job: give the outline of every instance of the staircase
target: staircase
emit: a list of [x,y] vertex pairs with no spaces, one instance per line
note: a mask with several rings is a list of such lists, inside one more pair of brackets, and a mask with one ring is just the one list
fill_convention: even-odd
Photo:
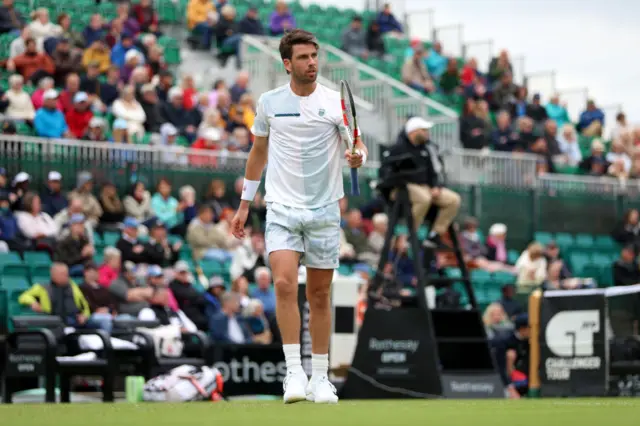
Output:
[[[431,136],[443,149],[459,147],[459,134],[457,113],[449,108],[425,97],[405,85],[374,69],[359,62],[351,56],[330,45],[321,44],[319,83],[337,90],[341,79],[348,80],[354,93],[363,140],[369,150],[371,160],[380,161],[378,145],[395,141],[408,115],[417,115],[427,118],[435,123]],[[261,38],[244,35],[242,46],[242,56],[243,68],[250,72],[254,93],[263,93],[287,82],[289,78],[284,70],[278,50],[279,38]]]

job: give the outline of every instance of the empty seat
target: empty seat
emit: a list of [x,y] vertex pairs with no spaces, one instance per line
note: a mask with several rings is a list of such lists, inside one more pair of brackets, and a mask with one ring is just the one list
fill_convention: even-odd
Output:
[[470,274],[472,283],[480,287],[484,287],[490,284],[492,280],[491,274],[487,271],[479,269],[473,269]]
[[508,250],[507,257],[508,263],[514,265],[517,261],[520,255],[520,253],[516,250]]
[[534,240],[539,243],[545,245],[554,239],[551,233],[545,232],[536,232],[534,236]]
[[508,272],[499,272],[501,271],[493,273],[493,280],[496,284],[497,286],[501,287],[507,284],[515,284],[516,280],[516,276],[515,275]]
[[23,277],[27,279],[29,278],[29,267],[21,263],[9,263],[11,264],[6,264],[1,267],[0,268],[3,277],[11,276],[12,277]]
[[570,259],[570,263],[573,273],[578,276],[582,276],[584,268],[587,264],[591,263],[591,259],[587,254],[579,252],[571,253]]
[[18,264],[22,263],[22,260],[17,252],[10,252],[8,253],[0,253],[0,266],[7,264]]
[[567,233],[557,233],[555,237],[555,240],[557,244],[561,250],[571,250],[575,243],[574,239],[572,235]]
[[583,249],[590,250],[594,248],[594,237],[588,234],[580,233],[582,234],[577,234],[575,237],[575,246],[580,249],[583,250]]
[[5,290],[12,291],[22,291],[26,290],[30,287],[28,279],[24,277],[10,276],[5,276],[0,279],[0,288]]
[[115,246],[116,242],[120,239],[120,234],[119,234],[115,232],[105,232],[103,236],[103,241],[105,246]]
[[618,250],[618,244],[610,236],[606,235],[599,235],[594,238],[594,243],[595,247],[599,250],[616,251]]
[[28,251],[24,253],[24,262],[31,266],[36,264],[51,265],[51,259],[49,253],[45,252],[38,252]]

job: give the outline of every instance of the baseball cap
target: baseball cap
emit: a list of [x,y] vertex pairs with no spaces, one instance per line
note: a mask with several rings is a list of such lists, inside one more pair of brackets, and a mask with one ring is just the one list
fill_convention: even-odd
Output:
[[419,117],[411,117],[405,125],[405,132],[408,134],[414,131],[424,129],[429,129],[433,127],[433,123],[423,119]]
[[131,261],[125,261],[123,264],[123,271],[132,273],[135,272],[136,268],[136,264]]
[[46,100],[52,99],[56,99],[58,98],[58,94],[57,90],[53,89],[47,89],[43,95],[43,99]]
[[160,220],[159,219],[155,219],[147,226],[150,228],[158,228],[162,227],[163,228],[165,227],[164,223]]
[[204,138],[211,141],[218,141],[222,138],[222,134],[219,129],[211,127],[213,128],[207,128],[203,135]]
[[30,176],[28,173],[24,172],[19,172],[14,178],[14,182],[17,183],[21,183],[26,182],[30,180]]
[[74,103],[79,103],[88,101],[89,97],[87,93],[85,92],[79,92],[74,95],[73,100]]
[[519,315],[515,317],[514,324],[516,330],[520,328],[527,327],[529,324],[528,314],[524,313]]
[[176,262],[174,266],[174,271],[177,272],[188,272],[190,269],[189,264],[185,261],[181,260],[181,261]]
[[134,49],[128,50],[125,55],[125,61],[128,61],[134,58],[139,58],[139,53],[137,50]]
[[50,171],[48,174],[48,180],[51,181],[58,181],[62,180],[62,174],[56,171]]
[[139,224],[138,220],[132,217],[128,217],[124,220],[123,224],[125,228],[136,228],[140,225]]
[[70,217],[69,222],[71,224],[83,223],[85,220],[85,216],[82,214],[74,214]]
[[152,265],[148,267],[147,272],[149,277],[161,277],[163,276],[163,272],[161,267],[157,265]]
[[106,122],[103,118],[99,117],[92,117],[90,121],[89,122],[89,127],[91,128],[102,127],[106,127]]
[[219,276],[212,276],[209,281],[209,286],[210,288],[217,287],[224,287],[225,285],[223,279]]

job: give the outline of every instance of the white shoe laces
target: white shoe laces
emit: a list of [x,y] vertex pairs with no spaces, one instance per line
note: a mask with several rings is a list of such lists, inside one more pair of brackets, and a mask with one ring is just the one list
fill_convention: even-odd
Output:
[[334,394],[337,394],[337,391],[334,385],[329,381],[328,377],[324,376],[326,377],[322,377],[318,382],[318,385],[326,384],[329,388]]

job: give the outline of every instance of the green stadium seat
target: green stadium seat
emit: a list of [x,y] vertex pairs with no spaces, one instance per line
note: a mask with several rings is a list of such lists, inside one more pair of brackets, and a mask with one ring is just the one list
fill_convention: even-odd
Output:
[[570,255],[570,262],[571,268],[573,272],[576,276],[583,276],[583,271],[586,266],[591,263],[591,259],[589,255],[581,252],[575,252]]
[[572,235],[568,233],[557,233],[555,237],[555,240],[557,244],[561,251],[568,250],[569,250],[573,247],[575,243],[574,239]]
[[11,263],[9,264],[5,264],[2,268],[2,277],[23,277],[28,280],[29,276],[29,267],[21,263]]
[[491,273],[485,270],[477,269],[473,269],[470,273],[471,282],[472,282],[474,286],[480,287],[482,288],[490,286],[492,282],[492,278]]
[[601,267],[605,265],[609,265],[611,262],[612,264],[610,256],[604,254],[599,254],[597,253],[592,255],[592,263]]
[[224,271],[224,266],[217,261],[213,260],[204,259],[199,262],[199,266],[200,266],[204,275],[208,278],[214,275],[221,275]]
[[31,284],[47,284],[50,280],[50,267],[43,265],[36,265],[31,268]]
[[445,275],[449,278],[461,278],[462,276],[461,270],[458,268],[446,268],[444,272],[445,272]]
[[496,284],[496,286],[501,287],[507,284],[515,284],[516,280],[516,276],[515,275],[508,272],[494,272],[493,275],[493,280]]
[[599,250],[603,250],[618,251],[618,244],[613,239],[613,238],[607,235],[599,235],[594,238],[594,243],[595,247]]
[[5,276],[0,279],[0,288],[4,290],[15,291],[23,291],[27,290],[30,286],[29,282],[26,278],[22,277]]
[[107,246],[115,246],[116,242],[120,239],[120,234],[116,232],[105,232],[103,236],[104,245]]
[[1,253],[0,256],[0,266],[7,264],[17,264],[22,263],[22,260],[17,252],[10,252],[8,253]]
[[534,235],[534,240],[539,243],[545,245],[549,243],[549,242],[553,240],[553,237],[551,233],[545,232],[536,232]]
[[517,261],[521,253],[516,250],[510,249],[507,254],[508,263],[514,265]]
[[594,239],[592,235],[582,233],[580,234],[576,234],[575,239],[575,245],[577,249],[584,250],[592,250],[594,247]]
[[352,270],[350,266],[351,265],[341,264],[338,268],[338,272],[339,274],[344,276],[348,276],[352,274]]
[[585,278],[592,278],[596,280],[596,282],[600,283],[601,281],[603,268],[602,268],[598,265],[594,263],[592,263],[584,266],[581,276]]
[[104,261],[104,254],[102,253],[95,253],[93,257],[93,261],[96,265],[100,266]]
[[29,265],[39,264],[50,265],[51,261],[50,255],[46,252],[36,252],[28,251],[24,253],[24,262]]

